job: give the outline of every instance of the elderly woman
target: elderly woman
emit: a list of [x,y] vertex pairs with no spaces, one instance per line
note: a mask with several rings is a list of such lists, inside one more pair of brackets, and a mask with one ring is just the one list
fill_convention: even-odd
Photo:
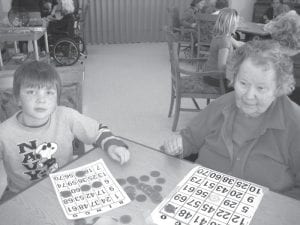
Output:
[[277,42],[269,41],[253,41],[245,44],[235,51],[227,68],[228,76],[235,90],[217,99],[206,107],[189,125],[173,138],[164,143],[165,153],[173,155],[181,154],[187,156],[193,153],[199,154],[196,162],[206,167],[229,174],[268,187],[272,190],[300,199],[300,107],[291,101],[287,96],[293,89],[295,84],[292,71],[292,63],[289,57],[280,51],[280,46]]

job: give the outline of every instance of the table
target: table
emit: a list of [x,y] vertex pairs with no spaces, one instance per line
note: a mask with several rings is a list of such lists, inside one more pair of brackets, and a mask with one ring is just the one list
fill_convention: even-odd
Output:
[[[39,56],[38,45],[37,41],[43,36],[44,36],[45,42],[45,49],[48,56],[49,51],[47,29],[46,27],[0,27],[0,42],[4,42],[7,41],[11,42],[15,42],[15,49],[16,47],[16,42],[19,41],[33,41],[35,59],[39,61]],[[4,68],[3,67],[3,62],[1,54],[0,55],[0,69]],[[0,50],[1,52],[1,47]]]
[[239,32],[246,34],[246,38],[247,40],[255,38],[269,38],[270,34],[264,30],[264,26],[265,24],[258,23],[245,21],[243,21],[239,23],[237,30]]
[[[187,161],[166,155],[147,146],[128,140],[126,140],[131,152],[131,158],[130,162],[122,166],[108,158],[105,152],[98,149],[93,149],[81,157],[61,169],[71,169],[102,158],[115,178],[125,178],[129,176],[134,176],[139,177],[144,174],[148,174],[152,171],[160,171],[160,176],[165,178],[166,181],[161,192],[164,198],[195,165]],[[60,225],[82,224],[75,221],[71,221],[66,220],[56,196],[50,179],[46,178],[32,186],[6,202],[0,205],[0,212],[1,224],[18,225],[22,224],[39,225],[43,224]],[[291,225],[298,224],[300,220],[300,201],[269,191],[265,195],[250,225],[269,225],[280,224]],[[129,204],[106,213],[105,216],[119,218],[123,215],[130,215],[132,219],[128,224],[135,225],[141,225],[146,224],[145,219],[156,206],[152,201],[138,202],[134,200]]]

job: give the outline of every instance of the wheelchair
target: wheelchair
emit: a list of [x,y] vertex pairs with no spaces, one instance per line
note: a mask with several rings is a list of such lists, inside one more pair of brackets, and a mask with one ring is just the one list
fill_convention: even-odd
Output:
[[87,57],[85,53],[86,49],[85,43],[81,37],[77,33],[78,25],[77,21],[80,18],[72,13],[67,15],[72,22],[72,32],[69,27],[69,29],[65,29],[62,27],[55,28],[55,26],[59,24],[60,20],[50,23],[48,29],[48,43],[49,47],[50,57],[53,58],[57,66],[70,66],[78,62],[79,58],[82,56]]
[[[47,30],[48,38],[48,43],[50,56],[55,62],[59,66],[70,66],[74,64],[79,60],[80,56],[84,56],[86,59],[86,47],[83,39],[80,35],[80,23],[83,19],[78,10],[76,12],[68,14],[64,16],[59,20],[49,21]],[[16,7],[10,9],[8,13],[8,19],[11,25],[17,27],[38,26],[42,26],[46,23],[42,18],[38,18],[33,24],[30,17],[30,12],[25,9]],[[41,38],[38,42],[40,48],[45,50],[45,46]]]

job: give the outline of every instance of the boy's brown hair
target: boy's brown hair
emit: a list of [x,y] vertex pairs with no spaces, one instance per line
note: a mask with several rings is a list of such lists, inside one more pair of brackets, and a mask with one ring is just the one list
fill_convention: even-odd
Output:
[[15,98],[18,99],[20,94],[20,90],[22,86],[31,87],[56,87],[57,91],[57,101],[59,102],[61,91],[61,81],[60,77],[55,68],[51,65],[45,62],[39,61],[33,61],[31,62],[25,63],[18,67],[14,74],[13,83],[13,93]]

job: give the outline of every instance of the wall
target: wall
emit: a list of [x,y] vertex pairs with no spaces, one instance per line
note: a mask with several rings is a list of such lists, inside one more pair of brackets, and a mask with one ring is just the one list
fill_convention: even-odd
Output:
[[9,11],[11,4],[11,0],[0,0],[0,18],[2,19],[7,16],[7,12]]
[[1,11],[6,12],[6,14],[9,10],[11,6],[11,0],[0,0],[0,5]]
[[[102,43],[121,43],[144,42],[156,42],[164,40],[164,35],[161,28],[168,23],[167,7],[174,6],[178,7],[181,14],[185,8],[189,5],[190,1],[188,0],[82,0],[85,2],[90,2],[89,12],[85,30],[85,39],[89,43],[95,44]],[[252,21],[253,7],[256,0],[229,0],[230,7],[237,9],[241,16],[247,21]]]
[[[164,40],[164,35],[161,28],[168,23],[167,7],[174,6],[179,7],[180,13],[189,5],[190,0],[80,0],[80,4],[85,4],[90,3],[89,10],[86,19],[84,30],[85,39],[87,43],[95,44],[104,43],[123,43],[146,42],[158,42]],[[256,0],[229,0],[231,7],[237,9],[243,18],[248,21],[252,21],[253,7]],[[0,0],[0,16],[1,20],[6,14],[10,8],[11,0]]]
[[104,43],[123,43],[146,42],[158,42],[164,40],[164,35],[162,29],[168,22],[167,7],[174,6],[178,6],[180,13],[188,6],[190,1],[184,0],[89,0],[90,6],[88,16],[86,22],[85,32],[86,38],[84,39],[93,44]]
[[235,9],[239,12],[240,16],[244,18],[246,22],[247,21],[252,21],[253,9],[254,3],[257,1],[255,0],[231,0],[231,7]]

